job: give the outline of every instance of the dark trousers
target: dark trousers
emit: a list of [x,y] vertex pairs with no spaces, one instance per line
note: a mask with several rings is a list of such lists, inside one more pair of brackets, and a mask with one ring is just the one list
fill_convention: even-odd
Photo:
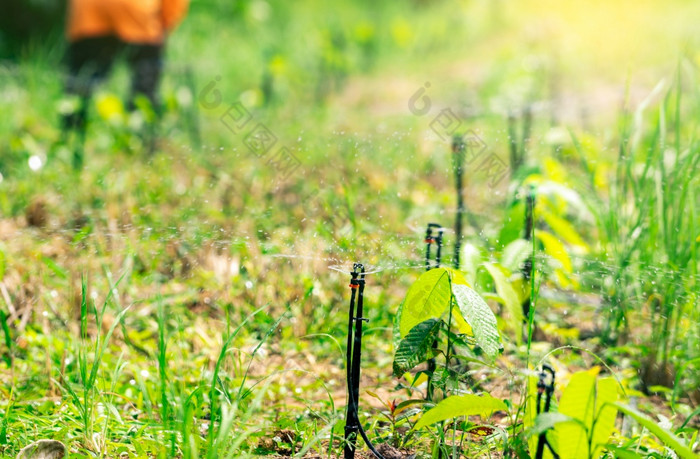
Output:
[[91,96],[96,86],[108,76],[116,60],[123,57],[129,66],[131,74],[131,88],[128,107],[132,111],[135,107],[135,98],[140,95],[145,96],[151,103],[153,109],[158,113],[159,109],[157,90],[162,71],[162,63],[163,45],[126,43],[114,36],[102,36],[82,39],[69,44],[66,59],[69,73],[65,83],[66,94],[80,96],[80,105],[75,112],[64,117],[64,128],[84,131],[87,117],[87,107]]

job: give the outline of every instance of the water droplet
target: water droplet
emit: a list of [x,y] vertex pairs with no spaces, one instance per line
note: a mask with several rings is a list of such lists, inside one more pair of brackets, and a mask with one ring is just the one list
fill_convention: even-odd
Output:
[[35,171],[39,170],[42,167],[43,163],[40,157],[36,155],[31,155],[28,161],[29,168]]

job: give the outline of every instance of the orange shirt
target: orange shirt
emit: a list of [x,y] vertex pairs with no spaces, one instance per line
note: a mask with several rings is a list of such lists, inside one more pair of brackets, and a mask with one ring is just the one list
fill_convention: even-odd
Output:
[[167,32],[173,29],[183,18],[186,13],[188,5],[188,0],[71,0],[69,4],[68,15],[67,33],[69,41],[74,41],[84,38],[112,35],[116,35],[125,42],[145,44],[157,44],[162,43]]

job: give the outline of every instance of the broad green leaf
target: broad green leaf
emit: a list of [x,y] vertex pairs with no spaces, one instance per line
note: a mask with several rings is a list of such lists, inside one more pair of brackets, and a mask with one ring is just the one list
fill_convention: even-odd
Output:
[[632,450],[619,447],[615,445],[608,444],[604,447],[608,450],[613,454],[616,459],[641,459],[644,457]]
[[542,165],[543,167],[545,176],[550,180],[560,184],[567,183],[568,179],[567,180],[568,175],[566,169],[560,162],[549,156],[545,157]]
[[532,253],[532,242],[524,239],[516,239],[504,248],[501,258],[501,265],[512,272],[519,270],[527,259]]
[[503,305],[505,304],[505,301],[496,293],[489,292],[485,292],[481,294],[482,298],[486,301],[491,300]]
[[418,405],[422,405],[427,404],[432,402],[422,399],[410,399],[404,401],[400,403],[395,407],[393,412],[394,416],[397,416],[412,406]]
[[577,419],[563,414],[559,412],[545,412],[537,415],[533,426],[527,431],[527,435],[536,437],[552,428],[565,424],[570,424],[577,427],[582,430],[585,430],[585,426]]
[[563,271],[570,274],[572,271],[572,263],[564,245],[553,235],[545,231],[538,230],[535,235],[543,242],[545,253],[559,262]]
[[501,267],[490,263],[485,263],[484,266],[494,280],[497,293],[503,300],[510,319],[508,323],[511,333],[515,338],[515,340],[518,345],[522,343],[522,329],[523,317],[521,304],[515,291],[509,282]]
[[428,375],[426,371],[422,371],[417,373],[415,377],[411,373],[407,372],[402,377],[408,381],[411,387],[417,387],[424,383],[428,381]]
[[485,394],[481,396],[473,395],[469,394],[449,397],[443,400],[430,410],[423,415],[414,428],[417,429],[442,421],[456,417],[461,416],[479,415],[483,418],[487,418],[496,411],[507,411],[507,407],[504,402],[491,396],[490,394]]
[[476,280],[476,274],[481,261],[481,254],[478,247],[469,243],[465,243],[463,246],[460,267],[462,271],[464,271],[466,279],[470,285],[474,285]]
[[[595,387],[598,368],[592,370],[578,372],[573,375],[562,396],[559,405],[559,413],[579,420],[586,429],[592,426],[595,409]],[[566,423],[556,426],[558,438],[561,439],[559,452],[561,459],[587,459],[589,455],[587,432],[577,424]]]
[[595,424],[593,428],[591,439],[591,446],[593,449],[592,457],[601,457],[604,448],[604,445],[608,443],[615,427],[615,422],[617,415],[617,410],[608,402],[615,402],[618,398],[618,385],[614,378],[599,378],[596,385],[596,396],[595,400],[596,412]]
[[504,224],[498,235],[498,242],[499,248],[507,245],[522,236],[524,230],[526,206],[524,200],[517,200],[508,210]]
[[452,318],[453,324],[461,334],[470,336],[474,336],[473,331],[470,325],[466,321],[457,307],[453,307],[452,314]]
[[471,286],[471,285],[467,280],[463,272],[455,269],[446,267],[445,269],[450,276],[450,280],[451,284],[460,284],[464,285]]
[[522,274],[519,273],[511,278],[511,285],[518,296],[518,299],[521,304],[530,298],[531,290],[531,286],[530,281],[526,282]]
[[555,234],[571,245],[577,246],[588,252],[589,248],[575,229],[572,224],[553,213],[543,210],[541,214],[545,221]]
[[[527,391],[527,397],[525,403],[525,410],[523,422],[523,425],[526,431],[534,427],[537,414],[537,384],[538,380],[536,376],[531,376],[528,378]],[[532,436],[527,439],[531,458],[535,456],[538,441],[536,436]]]
[[667,446],[674,450],[677,455],[684,459],[697,459],[697,455],[677,437],[674,434],[658,425],[658,423],[642,413],[633,408],[618,402],[612,402],[609,404],[634,419],[656,436]]
[[471,327],[478,345],[482,348],[485,353],[491,357],[495,357],[503,347],[497,327],[497,321],[492,311],[483,299],[472,289],[468,286],[463,284],[453,283],[452,287],[452,291],[462,316]]
[[394,375],[400,376],[405,372],[410,370],[420,363],[425,361],[432,357],[432,344],[436,338],[440,328],[441,320],[432,318],[425,321],[415,326],[400,342],[394,356],[393,369]]
[[436,268],[424,273],[411,286],[403,302],[399,319],[399,333],[401,338],[405,337],[413,327],[431,318],[440,318],[447,311],[451,301],[450,280],[450,274],[446,268]]
[[573,208],[577,213],[582,214],[586,213],[588,209],[578,193],[565,185],[551,181],[546,181],[539,184],[537,189],[538,193],[538,199],[537,203],[538,207],[536,214],[540,213],[542,207],[552,209],[561,214],[567,211],[569,206]]

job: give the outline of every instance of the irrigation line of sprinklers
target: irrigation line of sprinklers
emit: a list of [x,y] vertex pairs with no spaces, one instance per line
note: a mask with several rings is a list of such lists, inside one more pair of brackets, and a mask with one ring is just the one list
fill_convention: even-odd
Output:
[[[382,268],[367,272],[363,263],[353,263],[350,282],[351,294],[349,307],[346,364],[348,403],[344,433],[344,459],[353,459],[355,455],[358,433],[376,458],[385,459],[374,446],[361,425],[359,418],[359,394],[363,324],[369,320],[363,316],[364,289],[366,284],[366,275],[372,272],[380,272]],[[463,193],[463,181],[465,144],[461,136],[455,136],[452,142],[453,162],[457,200],[457,208],[455,226],[455,245],[453,263],[454,269],[459,269],[459,253],[461,249],[462,217],[466,212]],[[438,223],[428,223],[424,241],[426,245],[424,267],[426,271],[440,267],[445,228]],[[543,363],[537,386],[537,414],[550,411],[554,389],[555,373],[551,366]],[[531,186],[526,199],[524,239],[532,242],[534,235],[535,190]],[[536,459],[542,459],[546,446],[555,459],[559,458],[543,432],[538,438]],[[428,376],[426,398],[431,401],[434,391],[432,376],[437,367],[435,357],[428,360]],[[525,280],[532,282],[534,252],[523,264],[521,271]],[[531,312],[531,304],[529,298],[523,302],[522,307],[526,318]],[[435,260],[431,259],[433,243],[436,247]],[[331,269],[347,273],[338,266],[332,266]],[[436,348],[438,344],[436,340],[431,347]],[[544,396],[544,406],[541,404]]]
[[[359,420],[359,389],[361,357],[362,322],[367,321],[363,316],[363,304],[365,281],[365,276],[370,273],[391,269],[423,268],[427,271],[440,267],[442,252],[444,227],[435,223],[429,223],[425,235],[426,250],[423,266],[394,266],[390,268],[378,266],[367,272],[363,264],[355,263],[351,272],[351,296],[348,326],[347,361],[348,408],[346,415],[344,454],[345,459],[354,459],[358,433],[362,438],[374,456],[383,459],[382,454],[378,452],[366,434]],[[526,196],[524,231],[523,239],[532,243],[532,251],[529,257],[524,261],[520,271],[525,282],[531,285],[530,297],[523,301],[522,308],[528,327],[528,357],[534,322],[534,311],[532,300],[535,296],[534,265],[536,260],[534,230],[535,190],[530,186]],[[454,136],[452,144],[453,162],[457,195],[457,206],[455,226],[455,249],[453,263],[455,269],[459,269],[463,213],[471,217],[464,204],[463,187],[463,170],[465,145],[462,137]],[[554,391],[556,374],[552,367],[544,362],[538,374],[536,406],[537,415],[549,412]],[[538,434],[535,459],[543,459],[546,447],[554,459],[560,458],[546,437],[546,430]],[[433,390],[431,375],[436,369],[435,358],[428,360],[428,389],[426,398],[431,399]],[[431,247],[436,244],[435,261],[431,260]],[[333,266],[332,269],[348,273],[337,266]],[[612,271],[614,267],[601,264]],[[518,160],[522,162],[522,151]],[[524,132],[523,137],[528,137]]]

